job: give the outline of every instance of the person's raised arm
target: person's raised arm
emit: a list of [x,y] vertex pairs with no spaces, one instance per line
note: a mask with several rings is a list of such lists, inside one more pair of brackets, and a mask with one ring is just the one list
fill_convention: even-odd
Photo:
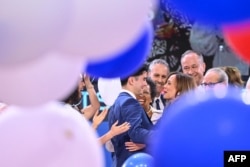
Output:
[[96,92],[93,85],[92,84],[88,75],[84,75],[84,79],[86,87],[86,89],[89,95],[90,105],[80,111],[83,113],[84,113],[85,118],[89,119],[92,118],[96,111],[99,110],[100,106],[100,103],[96,94]]

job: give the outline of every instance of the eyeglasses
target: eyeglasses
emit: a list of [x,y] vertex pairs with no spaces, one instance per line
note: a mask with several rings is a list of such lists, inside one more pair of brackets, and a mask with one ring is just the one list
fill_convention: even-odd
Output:
[[222,81],[218,81],[220,82],[210,83],[202,83],[201,86],[208,87],[213,87],[217,84],[224,82]]

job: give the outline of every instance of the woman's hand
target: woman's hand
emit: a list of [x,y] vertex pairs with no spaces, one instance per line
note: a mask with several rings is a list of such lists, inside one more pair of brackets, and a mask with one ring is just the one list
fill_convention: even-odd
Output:
[[91,82],[90,79],[89,75],[85,74],[84,74],[83,78],[85,83],[86,89],[90,89],[94,88],[94,87]]
[[110,132],[113,137],[125,132],[129,130],[130,126],[131,125],[127,122],[124,122],[124,123],[118,126],[117,127],[118,121],[116,121],[112,126],[110,130]]
[[110,140],[115,136],[125,132],[129,130],[130,126],[130,124],[126,122],[118,126],[117,127],[118,121],[116,121],[112,126],[110,130],[105,134],[101,137],[99,139],[100,143],[104,144],[108,141]]
[[132,142],[125,142],[126,149],[130,151],[131,152],[137,151],[142,149],[145,148],[146,145],[145,144],[141,144]]
[[96,111],[95,116],[94,114],[92,126],[95,130],[101,123],[102,123],[106,116],[108,112],[108,109],[104,109],[99,115],[99,111]]

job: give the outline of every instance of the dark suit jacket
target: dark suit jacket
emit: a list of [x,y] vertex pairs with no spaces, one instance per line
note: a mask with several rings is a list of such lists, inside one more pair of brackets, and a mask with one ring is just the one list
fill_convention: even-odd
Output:
[[[123,93],[120,93],[114,104],[110,107],[109,112],[108,118],[109,126],[110,128],[112,126],[114,122],[119,121],[119,125],[125,122],[129,122],[131,126],[129,130],[128,131],[113,138],[111,140],[115,150],[115,155],[117,159],[117,167],[120,167],[128,157],[137,152],[129,152],[125,147],[125,142],[132,141],[136,143],[139,143],[146,144],[147,139],[153,134],[150,130],[152,126],[152,124],[148,118],[145,112],[139,102],[126,92],[121,92]],[[139,152],[143,152],[145,150],[143,150]]]

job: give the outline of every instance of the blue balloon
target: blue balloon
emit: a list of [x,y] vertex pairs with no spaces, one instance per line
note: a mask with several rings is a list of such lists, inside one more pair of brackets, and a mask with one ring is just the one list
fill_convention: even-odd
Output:
[[[200,21],[207,23],[217,24],[230,23],[241,21],[243,21],[247,19],[250,19],[250,12],[249,8],[250,4],[250,1],[246,0],[241,1],[237,0],[172,0],[173,4],[177,7],[176,8],[190,16],[194,19]],[[168,0],[163,0],[162,3],[164,5],[168,5]]]
[[[146,26],[145,30],[136,42],[126,50],[125,51],[121,51],[117,56],[112,56],[115,58],[113,58],[99,62],[90,62],[87,64],[86,73],[87,73],[92,76],[98,77],[109,78],[114,78],[118,77],[123,78],[128,76],[134,72],[146,61],[146,57],[147,57],[150,51],[153,38],[153,32],[151,24],[150,26]],[[120,38],[118,37],[110,37],[113,38]],[[108,43],[108,38],[107,41]]]
[[217,94],[217,95],[201,99],[197,103],[191,102],[195,98],[189,96],[189,102],[187,103],[188,97],[182,98],[173,103],[171,107],[165,111],[160,124],[157,134],[152,142],[153,144],[151,148],[152,154],[154,158],[155,166],[159,166],[166,167],[164,166],[179,167],[187,166],[194,167],[223,167],[224,159],[223,155],[224,151],[243,151],[250,150],[250,106],[243,102],[238,94],[236,98],[231,95],[222,96]]
[[144,153],[137,153],[132,155],[123,163],[122,167],[153,167],[153,157],[148,154]]

